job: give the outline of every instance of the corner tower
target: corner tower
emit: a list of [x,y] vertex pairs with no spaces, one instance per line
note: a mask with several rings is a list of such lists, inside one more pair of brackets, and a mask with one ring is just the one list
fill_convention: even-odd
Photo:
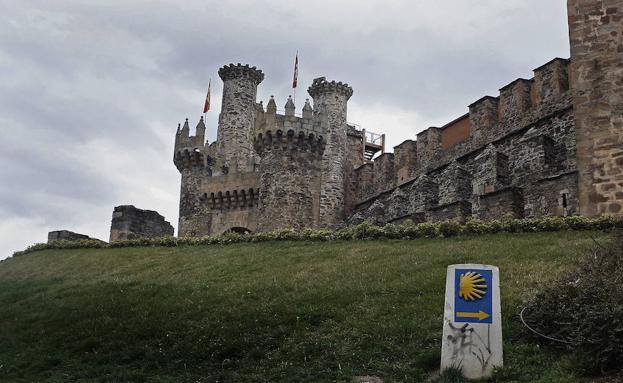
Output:
[[230,64],[219,69],[218,73],[224,84],[223,89],[221,112],[219,116],[217,139],[217,152],[223,166],[227,168],[234,166],[240,172],[253,171],[254,159],[253,143],[254,135],[254,127],[257,86],[264,80],[264,74],[254,66],[235,64]]
[[581,215],[612,214],[623,215],[623,108],[623,0],[568,0],[568,12],[571,54],[571,84],[576,128],[579,205]]
[[196,128],[196,136],[190,136],[190,126],[187,118],[182,128],[179,126],[176,134],[173,161],[181,175],[178,232],[178,236],[197,236],[210,234],[210,220],[206,219],[205,203],[201,200],[201,189],[203,181],[210,178],[212,173],[211,166],[212,160],[208,154],[209,147],[205,141],[205,125],[202,117]]
[[324,136],[326,140],[326,146],[322,160],[322,175],[320,189],[319,214],[319,224],[323,227],[336,227],[344,221],[345,199],[345,177],[347,162],[347,102],[354,92],[348,84],[333,81],[329,82],[323,77],[314,80],[308,91],[314,102],[314,117],[320,120]]

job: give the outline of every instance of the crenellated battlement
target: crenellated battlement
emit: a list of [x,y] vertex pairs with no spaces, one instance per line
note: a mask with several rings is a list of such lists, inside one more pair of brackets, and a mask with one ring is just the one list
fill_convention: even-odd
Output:
[[344,95],[348,99],[352,96],[353,90],[348,84],[340,82],[332,81],[327,81],[325,77],[321,77],[313,80],[312,85],[308,89],[308,93],[314,98],[315,98],[323,94],[336,93]]
[[485,96],[469,105],[469,113],[441,127],[431,127],[417,135],[418,174],[445,165],[454,158],[470,153],[517,131],[530,127],[542,119],[571,108],[571,101],[569,89],[569,60],[556,58],[534,70],[535,77],[531,79],[519,78],[501,88],[499,97]]
[[185,122],[182,128],[180,124],[178,124],[175,140],[175,144],[174,146],[176,152],[182,149],[187,148],[202,147],[206,144],[205,139],[205,133],[206,127],[202,116],[199,122],[196,127],[196,134],[193,136],[190,135],[190,130],[188,118],[186,118]]
[[326,143],[322,136],[318,136],[312,133],[307,134],[302,131],[297,133],[293,130],[288,130],[285,134],[281,129],[275,132],[269,131],[258,134],[254,142],[254,147],[257,153],[261,156],[267,151],[286,150],[293,150],[301,152],[308,152],[317,154],[321,156],[324,151]]
[[258,69],[254,66],[252,67],[247,64],[243,65],[239,63],[235,64],[232,63],[219,69],[218,73],[220,77],[223,81],[237,79],[241,78],[253,80],[257,85],[261,83],[264,79],[264,75],[262,71]]
[[[456,159],[480,152],[486,146],[533,127],[541,121],[566,112],[571,106],[569,83],[569,60],[556,58],[534,70],[535,77],[531,79],[519,78],[501,88],[499,97],[485,96],[469,105],[469,113],[441,127],[431,127],[417,134],[417,140],[408,140],[395,147],[395,157],[391,166],[388,156],[380,156],[369,166],[356,169],[359,201],[364,201],[424,174],[443,168]],[[564,167],[565,158],[557,158],[566,150],[559,147],[546,150]],[[538,131],[532,131],[531,135],[542,136]],[[552,139],[545,137],[545,141]]]
[[174,156],[174,163],[177,168],[180,172],[184,169],[193,169],[208,168],[210,164],[209,157],[205,156],[203,152],[199,148],[191,149],[187,148],[176,152]]
[[187,118],[182,128],[179,123],[175,139],[174,152],[174,165],[180,170],[192,168],[196,169],[206,167],[211,164],[210,156],[207,154],[208,146],[205,140],[205,130],[207,130],[202,116],[196,128],[196,135],[191,137],[188,118]]
[[295,106],[290,97],[286,103],[284,115],[277,113],[276,105],[273,96],[267,104],[267,109],[265,112],[261,103],[256,106],[255,131],[256,135],[260,133],[265,133],[269,131],[275,132],[280,130],[285,131],[293,130],[296,132],[304,132],[306,135],[313,134],[317,136],[324,135],[322,120],[313,115],[313,110],[308,100],[306,100],[301,116],[295,115]]

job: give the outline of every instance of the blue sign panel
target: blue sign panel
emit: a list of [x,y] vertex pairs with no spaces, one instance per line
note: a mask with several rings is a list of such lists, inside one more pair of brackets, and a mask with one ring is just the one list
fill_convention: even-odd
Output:
[[492,323],[492,307],[493,275],[492,270],[478,269],[455,269],[455,286],[454,309],[454,322],[480,323]]

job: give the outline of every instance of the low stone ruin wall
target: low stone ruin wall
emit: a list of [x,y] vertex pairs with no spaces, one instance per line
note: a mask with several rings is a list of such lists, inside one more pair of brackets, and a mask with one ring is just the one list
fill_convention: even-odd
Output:
[[110,234],[110,242],[121,240],[141,238],[151,238],[167,236],[173,236],[174,232],[173,226],[161,215],[157,211],[139,209],[131,205],[122,205],[114,208],[112,219]]

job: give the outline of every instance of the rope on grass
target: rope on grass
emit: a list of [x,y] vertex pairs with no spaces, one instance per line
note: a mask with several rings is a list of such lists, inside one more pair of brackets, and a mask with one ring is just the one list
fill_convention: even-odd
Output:
[[526,323],[523,316],[524,312],[528,307],[526,305],[521,311],[519,315],[521,321],[525,327],[533,333],[540,337],[553,341],[565,344],[574,345],[576,345],[572,342],[555,338],[541,333],[534,329]]

